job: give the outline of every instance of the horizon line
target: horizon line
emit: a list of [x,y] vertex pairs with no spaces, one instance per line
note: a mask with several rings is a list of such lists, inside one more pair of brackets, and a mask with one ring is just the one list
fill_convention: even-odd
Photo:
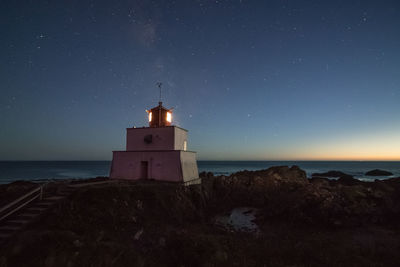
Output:
[[[244,160],[234,159],[235,160],[229,159],[224,160],[218,159],[199,159],[196,161],[232,161],[232,162],[236,161],[249,162],[256,161],[263,162],[267,161],[272,162],[317,162],[315,161],[324,162],[334,161],[339,162],[400,162],[400,159],[391,159],[387,160],[379,159],[370,159],[366,160],[352,159],[319,159],[321,160],[315,159],[284,159],[280,160],[276,159],[270,160],[267,159],[263,160],[257,159],[259,160],[247,160],[249,159]],[[107,161],[111,162],[113,160],[88,160],[82,159],[70,160],[72,159],[66,160],[57,159],[55,160],[48,160],[44,159],[38,160],[4,160],[0,159],[0,162],[62,162],[60,161],[69,162],[90,162]]]

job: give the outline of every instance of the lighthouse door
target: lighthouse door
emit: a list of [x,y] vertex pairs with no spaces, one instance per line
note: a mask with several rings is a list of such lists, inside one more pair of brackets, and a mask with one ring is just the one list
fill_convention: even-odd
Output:
[[143,179],[147,179],[148,177],[148,161],[141,161],[141,171],[140,178]]

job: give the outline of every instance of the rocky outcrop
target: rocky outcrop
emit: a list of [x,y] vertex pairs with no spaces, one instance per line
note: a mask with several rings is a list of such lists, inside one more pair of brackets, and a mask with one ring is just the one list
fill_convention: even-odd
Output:
[[251,206],[259,208],[267,220],[280,218],[289,221],[303,222],[336,226],[344,226],[393,221],[397,221],[400,213],[400,200],[397,196],[400,192],[400,180],[392,179],[386,181],[364,182],[342,172],[334,171],[323,174],[329,176],[339,176],[338,180],[334,180],[316,176],[307,180],[305,172],[296,166],[290,167],[282,166],[259,171],[245,171],[226,176],[217,177],[206,175],[203,183],[204,187],[211,181],[212,185],[205,190],[211,197],[211,201],[216,206],[220,203],[225,203],[230,208],[240,206]]
[[309,184],[309,181],[306,176],[306,173],[297,166],[287,167],[289,166],[282,166],[278,167],[272,167],[266,170],[252,171],[241,171],[228,176],[206,176],[209,178],[203,179],[203,184],[204,192],[209,195],[216,208],[221,208],[221,203],[226,203],[231,208],[238,206],[261,206],[264,204],[267,197],[275,192],[295,190]]
[[272,167],[268,169],[264,170],[254,171],[241,171],[233,174],[227,177],[223,176],[220,179],[221,183],[235,186],[244,187],[248,187],[257,191],[261,190],[265,190],[274,189],[284,186],[296,187],[303,186],[309,184],[309,180],[307,178],[306,173],[297,166],[287,167],[289,166],[280,166],[276,167]]
[[366,173],[364,174],[367,176],[390,176],[394,174],[388,171],[376,169],[373,170],[369,171]]
[[[28,227],[5,246],[0,248],[0,266],[222,266],[318,266],[327,262],[332,266],[353,265],[355,259],[358,265],[373,266],[397,266],[400,259],[398,252],[400,233],[397,226],[400,222],[400,179],[377,180],[370,183],[359,181],[350,176],[342,176],[337,180],[318,178],[307,179],[305,172],[297,167],[280,166],[258,171],[245,171],[226,176],[215,176],[211,173],[202,173],[202,184],[188,187],[177,184],[146,181],[136,182],[123,181],[84,188],[80,187],[65,201],[58,205],[37,223]],[[213,224],[215,216],[227,213],[237,207],[257,207],[255,223],[258,227],[257,236],[220,229]],[[16,190],[15,184],[9,189]]]

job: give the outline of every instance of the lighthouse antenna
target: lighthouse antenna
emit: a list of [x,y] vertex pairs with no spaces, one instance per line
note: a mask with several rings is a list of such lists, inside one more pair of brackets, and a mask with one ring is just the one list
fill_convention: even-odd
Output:
[[162,82],[157,82],[156,85],[158,86],[159,90],[159,102],[161,102],[162,96]]

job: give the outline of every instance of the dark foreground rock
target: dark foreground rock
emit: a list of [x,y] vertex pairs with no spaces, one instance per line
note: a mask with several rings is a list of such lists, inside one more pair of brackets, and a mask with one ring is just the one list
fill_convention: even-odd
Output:
[[[226,176],[215,177],[211,174],[205,174],[201,186],[184,187],[180,185],[150,182],[121,182],[81,188],[36,223],[22,232],[0,249],[0,266],[322,266],[400,266],[400,230],[400,181],[396,179],[367,183],[354,181],[348,177],[332,184],[328,179],[307,179],[304,171],[296,167],[282,166],[260,171],[245,171]],[[214,225],[215,217],[221,214],[228,214],[236,207],[254,207],[257,211],[255,222],[259,230],[257,235],[238,231],[226,231]]]
[[344,185],[348,185],[348,186],[364,184],[366,184],[350,175],[343,175],[345,176],[341,176],[337,181],[337,183]]
[[367,176],[390,176],[394,174],[388,171],[376,169],[374,170],[368,171],[368,172],[364,174]]
[[324,173],[314,173],[313,172],[312,177],[333,177],[335,178],[345,176],[351,176],[347,174],[340,171],[336,171],[332,170],[333,171],[329,171]]

